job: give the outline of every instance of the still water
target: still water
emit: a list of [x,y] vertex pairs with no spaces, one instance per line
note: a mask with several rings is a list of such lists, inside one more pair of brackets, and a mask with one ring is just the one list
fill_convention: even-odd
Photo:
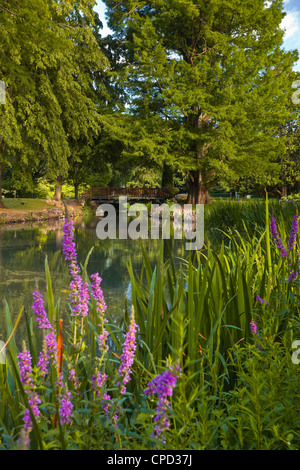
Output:
[[[14,225],[0,228],[0,340],[6,341],[6,336],[4,314],[6,301],[9,307],[14,320],[23,305],[30,316],[32,312],[32,293],[37,285],[46,298],[45,260],[47,256],[51,274],[55,303],[60,299],[60,311],[62,318],[67,305],[68,295],[67,291],[70,280],[68,265],[64,260],[62,252],[62,232],[63,220],[31,224]],[[107,305],[107,311],[112,318],[120,318],[123,310],[125,297],[130,295],[130,286],[126,263],[130,256],[137,274],[142,266],[142,254],[139,240],[101,240],[97,238],[96,232],[97,218],[87,219],[77,218],[74,223],[75,227],[75,237],[79,263],[83,264],[90,249],[94,247],[88,266],[88,275],[98,272],[103,279],[101,285]],[[160,252],[161,244],[165,244],[165,250],[168,254],[167,240],[153,240],[149,239],[142,241],[152,264],[155,264]],[[179,240],[173,240],[172,247],[175,255],[179,257],[185,257],[184,241]]]

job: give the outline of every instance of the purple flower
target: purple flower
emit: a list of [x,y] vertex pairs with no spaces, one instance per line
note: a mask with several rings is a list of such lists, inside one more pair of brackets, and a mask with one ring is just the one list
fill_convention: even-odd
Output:
[[45,339],[48,351],[49,351],[52,356],[56,356],[57,352],[57,345],[56,336],[54,332],[52,333],[48,333],[50,334],[46,335]]
[[293,218],[290,234],[289,242],[288,244],[288,248],[289,250],[293,250],[294,246],[295,246],[297,233],[298,229],[298,215],[296,214]]
[[[23,418],[25,434],[25,441],[27,446],[29,446],[30,441],[29,439],[29,435],[32,430],[32,421],[30,413],[29,408],[26,408],[24,414]],[[37,393],[33,393],[30,397],[28,401],[35,419],[38,419],[40,415],[40,411],[38,407],[38,406],[41,402],[41,401]]]
[[47,349],[43,351],[42,351],[39,357],[39,359],[37,365],[40,369],[40,372],[42,376],[46,376],[48,373],[48,367],[50,359]]
[[[255,335],[259,337],[260,337],[260,334],[257,326],[253,320],[250,323],[250,331]],[[262,349],[261,345],[258,343],[257,342],[257,347],[260,349]]]
[[41,405],[41,401],[37,393],[34,392],[28,401],[31,408],[34,416],[37,419],[39,417],[40,413],[38,406],[40,403]]
[[27,351],[21,352],[18,354],[18,358],[20,371],[20,376],[21,382],[24,387],[29,386],[31,387],[33,384],[33,380],[30,376],[32,372],[32,360],[30,352],[26,350]]
[[80,275],[76,275],[70,283],[71,293],[69,299],[73,305],[72,310],[72,315],[82,316],[84,317],[88,315],[89,292],[89,288],[88,283],[82,280]]
[[156,376],[153,380],[148,383],[148,387],[144,391],[144,393],[149,396],[155,394],[158,396],[158,399],[156,411],[156,415],[154,419],[156,436],[153,434],[154,438],[160,436],[164,431],[170,427],[169,419],[167,412],[170,407],[170,403],[168,397],[171,397],[173,394],[173,390],[176,385],[178,374],[174,370],[174,368],[169,368],[172,370],[167,370]]
[[83,281],[80,275],[80,269],[77,263],[77,255],[75,247],[74,236],[74,223],[65,218],[63,229],[63,250],[64,256],[66,261],[70,261],[69,267],[70,269],[70,274],[73,278],[70,283],[71,294],[70,295],[70,300],[73,305],[72,311],[75,316],[80,316],[84,317],[88,315],[89,291],[89,287],[87,282]]
[[73,405],[70,399],[71,398],[71,394],[69,391],[67,394],[61,397],[60,398],[60,406],[59,411],[60,417],[60,421],[62,425],[66,424],[71,422]]
[[66,261],[71,261],[71,264],[77,265],[77,255],[75,247],[74,236],[74,226],[71,220],[66,219],[64,220],[63,231],[63,253]]
[[[41,401],[38,395],[34,390],[34,384],[32,376],[31,378],[32,370],[32,360],[30,352],[26,350],[26,351],[18,353],[18,357],[20,372],[20,378],[25,390],[25,393],[29,395],[28,402],[31,408],[33,414],[35,418],[39,418],[40,412],[38,406],[41,402]],[[32,429],[32,423],[29,409],[26,408],[24,413],[23,422],[24,420],[25,438],[28,445],[29,443],[29,433]]]
[[[293,218],[289,238],[288,247],[289,253],[285,248],[280,238],[277,230],[275,218],[273,216],[270,220],[270,231],[273,237],[275,243],[280,252],[280,255],[284,258],[290,258],[290,253],[294,248],[296,244],[296,240],[298,229],[298,215],[296,214]],[[298,275],[298,271],[293,267],[293,263],[290,263],[288,280],[291,282],[295,281]],[[297,258],[299,264],[300,251]]]
[[289,276],[288,275],[288,279],[290,282],[294,282],[298,276],[298,272],[296,271],[291,270]]
[[45,336],[44,348],[42,352],[40,354],[39,359],[37,365],[40,369],[41,375],[43,376],[47,375],[48,371],[48,366],[51,358],[53,362],[56,361],[57,347],[56,336],[54,332],[51,332]]
[[250,324],[250,329],[253,334],[257,334],[258,333],[258,329],[257,326],[254,322],[255,321],[251,321]]
[[41,292],[37,290],[33,292],[34,301],[32,307],[35,314],[36,315],[36,319],[39,325],[39,328],[44,329],[49,329],[53,330],[53,328],[49,321],[47,314],[44,307],[44,301]]
[[69,375],[68,380],[72,382],[73,382],[74,386],[74,387],[77,391],[79,387],[78,378],[76,375],[75,369],[71,369],[69,372]]
[[96,273],[91,275],[92,283],[91,282],[92,294],[93,296],[96,301],[97,305],[97,314],[101,316],[105,311],[107,307],[104,299],[103,292],[100,286],[102,279],[99,275],[100,274]]
[[103,373],[100,373],[98,370],[97,374],[92,377],[92,388],[95,389],[96,389],[96,396],[99,396],[100,392],[100,390],[103,390],[105,386],[107,378],[108,378],[107,374]]
[[270,232],[277,247],[280,252],[280,256],[281,256],[284,258],[288,257],[288,253],[282,242],[281,238],[279,236],[279,232],[278,234],[276,223],[276,219],[273,217],[271,217],[270,222]]
[[257,295],[255,300],[262,304],[266,303],[266,305],[269,305],[269,303],[265,301],[265,300],[261,298]]
[[102,280],[98,273],[96,273],[91,275],[92,283],[91,282],[92,295],[96,302],[96,309],[100,322],[99,326],[100,326],[102,331],[99,337],[99,341],[102,353],[103,354],[108,351],[108,346],[106,342],[109,332],[105,328],[105,324],[107,320],[104,315],[107,307],[104,299],[103,292],[100,286]]
[[121,357],[121,364],[118,371],[119,375],[122,376],[122,380],[117,382],[117,386],[121,386],[121,394],[123,394],[127,391],[125,386],[130,380],[131,367],[134,361],[134,355],[136,348],[136,333],[137,325],[134,316],[133,310],[132,313],[128,332],[126,334]]
[[73,278],[79,275],[80,271],[77,261],[77,255],[74,238],[74,226],[72,221],[65,218],[63,228],[63,239],[62,244],[63,252],[65,260],[70,262],[69,265],[70,273]]
[[103,327],[102,333],[100,334],[98,338],[101,350],[103,354],[108,351],[109,347],[107,343],[106,344],[107,337],[108,339],[109,332]]
[[96,390],[96,397],[97,397],[101,394],[103,394],[101,401],[102,409],[103,409],[105,413],[107,418],[108,418],[109,410],[110,409],[112,405],[110,401],[111,399],[110,395],[106,393],[105,388],[108,376],[104,373],[102,373],[98,371],[97,374],[92,377],[92,383],[91,385],[93,390]]

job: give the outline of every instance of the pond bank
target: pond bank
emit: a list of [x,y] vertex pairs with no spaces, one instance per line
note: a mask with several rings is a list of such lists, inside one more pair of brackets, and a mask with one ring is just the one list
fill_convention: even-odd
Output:
[[[31,207],[26,208],[26,203],[23,202],[24,208],[20,209],[4,208],[0,208],[0,226],[28,222],[38,222],[48,220],[52,220],[63,219],[65,216],[65,210],[64,203],[46,199],[44,207],[39,209]],[[74,218],[82,214],[82,206],[74,200],[66,200],[70,218]]]

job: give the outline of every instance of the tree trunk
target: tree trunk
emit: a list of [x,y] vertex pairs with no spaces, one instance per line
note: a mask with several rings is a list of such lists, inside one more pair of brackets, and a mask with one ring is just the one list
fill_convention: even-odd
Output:
[[61,198],[62,188],[63,179],[61,175],[57,176],[57,185],[55,186],[55,190],[54,199],[59,202],[61,202]]
[[2,166],[0,162],[0,208],[5,208],[2,197]]
[[[195,205],[196,204],[206,204],[210,202],[210,197],[208,191],[209,186],[206,178],[201,169],[197,169],[199,170],[188,171],[189,179],[189,188],[188,203]],[[200,131],[206,129],[208,126],[210,117],[206,114],[202,112],[199,106],[194,106],[193,109],[194,113],[189,120],[189,124],[194,128]],[[198,163],[200,168],[205,161],[206,153],[209,147],[210,147],[210,143],[203,144],[203,142],[196,141],[195,146],[195,158]]]
[[203,182],[203,178],[200,170],[196,171],[190,172],[189,176],[190,176],[189,184],[188,203],[193,205],[200,204],[206,204],[210,203],[210,197],[207,185]]
[[79,198],[79,183],[74,183],[74,185],[75,199],[78,200]]
[[165,163],[163,164],[162,181],[162,187],[174,187],[174,174],[172,166],[169,165]]
[[281,196],[283,197],[287,197],[287,185],[283,185],[281,191]]
[[[2,197],[2,164],[0,160],[0,208],[5,208]],[[0,143],[0,158],[3,158],[5,148],[5,144],[3,140],[1,140]]]

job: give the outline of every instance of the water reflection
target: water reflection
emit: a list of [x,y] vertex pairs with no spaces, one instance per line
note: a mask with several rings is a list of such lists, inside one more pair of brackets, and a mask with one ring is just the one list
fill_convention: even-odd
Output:
[[[17,225],[0,229],[0,339],[6,340],[4,316],[6,300],[14,320],[23,305],[30,316],[32,301],[32,292],[37,284],[42,293],[46,296],[45,268],[45,259],[47,255],[52,279],[55,301],[61,300],[60,312],[62,316],[67,304],[69,277],[68,264],[64,261],[62,253],[62,220],[57,220],[40,223]],[[79,218],[75,222],[75,237],[79,263],[83,264],[90,249],[94,247],[88,266],[88,275],[98,271],[102,279],[102,287],[110,315],[119,318],[123,311],[125,295],[130,296],[129,278],[126,265],[127,259],[131,257],[134,269],[140,270],[142,263],[142,254],[139,241],[135,240],[98,240],[96,233],[97,218],[88,220]],[[150,238],[142,241],[152,264],[156,263],[163,243],[167,257],[169,241],[160,239],[152,241]],[[184,257],[184,243],[180,240],[173,240],[172,248],[176,255]]]

